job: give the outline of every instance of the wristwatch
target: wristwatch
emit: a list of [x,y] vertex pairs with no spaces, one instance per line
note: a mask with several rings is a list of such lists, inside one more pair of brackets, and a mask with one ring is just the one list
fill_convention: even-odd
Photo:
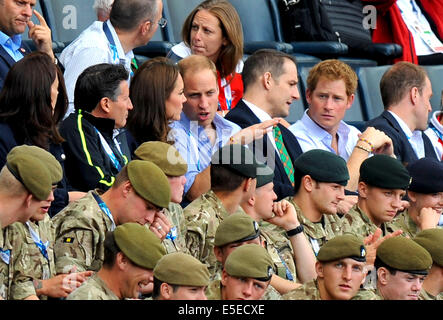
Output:
[[304,228],[302,224],[299,225],[299,226],[293,229],[287,231],[286,233],[288,237],[294,236],[302,232],[303,232]]

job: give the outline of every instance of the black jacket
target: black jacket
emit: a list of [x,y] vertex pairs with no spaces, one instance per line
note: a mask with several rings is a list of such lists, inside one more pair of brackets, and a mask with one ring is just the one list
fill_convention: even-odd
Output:
[[[131,159],[129,150],[126,139],[126,135],[122,133],[117,137],[122,153],[117,148],[113,140],[113,131],[115,123],[114,119],[99,118],[95,117],[89,113],[81,110],[77,110],[70,114],[62,123],[60,127],[60,133],[65,140],[63,147],[66,153],[66,160],[65,165],[67,178],[72,187],[78,190],[86,192],[93,189],[98,188],[106,190],[113,184],[115,177],[124,165]],[[101,133],[111,149],[117,160],[120,168],[116,167],[102,145],[97,129]]]

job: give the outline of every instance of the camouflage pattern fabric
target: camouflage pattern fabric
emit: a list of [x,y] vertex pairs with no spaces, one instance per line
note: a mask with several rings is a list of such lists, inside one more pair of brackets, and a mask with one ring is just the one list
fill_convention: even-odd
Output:
[[[32,295],[37,295],[32,281],[35,279],[46,280],[55,276],[55,260],[53,248],[54,246],[55,235],[52,222],[48,214],[43,221],[35,222],[29,222],[29,226],[38,234],[43,243],[48,243],[47,252],[47,259],[42,253],[34,241],[27,225],[19,222],[13,224],[8,227],[8,235],[12,248],[14,258],[13,263],[13,277],[10,289],[9,299],[14,300],[19,300],[24,299]],[[40,295],[38,299],[46,300],[47,296]]]
[[392,232],[400,229],[403,230],[402,236],[409,236],[410,238],[414,238],[419,231],[420,231],[418,227],[408,214],[408,210],[406,209],[395,217],[394,220],[388,223],[387,224],[388,229]]
[[7,232],[7,228],[1,229],[0,227],[0,288],[0,297],[5,300],[8,299],[10,286],[11,284],[13,268],[10,264],[13,259],[12,252],[12,247],[8,239]]
[[178,252],[189,253],[189,252],[186,246],[185,236],[186,234],[186,225],[185,221],[182,207],[176,203],[170,202],[168,209],[164,209],[164,213],[168,219],[171,225],[171,229],[167,237],[163,240],[163,244],[168,254],[169,253]]
[[[189,253],[202,262],[206,264],[212,279],[215,273],[216,262],[217,262],[214,252],[214,240],[216,231],[221,221],[229,215],[219,198],[215,194],[213,191],[209,191],[193,201],[183,211],[186,223],[186,245],[189,251]],[[239,207],[238,211],[243,212],[243,210]]]
[[422,288],[420,294],[418,298],[420,300],[443,300],[443,293],[438,294],[440,295],[434,296]]
[[317,255],[320,248],[329,240],[343,233],[342,228],[342,223],[341,219],[338,215],[334,214],[323,214],[321,222],[317,223],[312,222],[304,216],[301,210],[294,201],[292,196],[285,199],[293,204],[296,210],[299,222],[303,225],[304,229],[304,233],[310,243],[315,255]]
[[374,289],[360,289],[357,293],[351,300],[384,300],[378,290]]
[[69,203],[67,207],[53,217],[56,238],[54,249],[56,261],[56,273],[68,273],[75,267],[75,272],[80,272],[89,270],[98,271],[102,265],[104,257],[104,241],[106,232],[111,231],[112,223],[108,216],[101,210],[92,193],[100,195],[102,192],[95,190],[88,192],[86,196],[76,201]]
[[[364,238],[372,234],[376,231],[377,227],[369,218],[357,204],[351,208],[349,212],[343,216],[342,220],[343,224],[343,233],[351,233]],[[389,229],[387,229],[387,225],[383,222],[380,228],[381,228],[383,235],[390,234]]]
[[282,298],[284,300],[321,300],[320,293],[318,288],[318,284],[317,280],[312,280],[308,282],[307,282],[300,287],[289,292],[283,295]]
[[96,274],[95,274],[90,277],[78,288],[72,292],[68,295],[67,300],[120,300],[106,285],[102,279]]

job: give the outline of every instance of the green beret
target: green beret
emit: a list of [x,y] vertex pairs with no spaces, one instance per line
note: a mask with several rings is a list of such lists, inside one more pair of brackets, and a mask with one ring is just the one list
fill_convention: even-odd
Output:
[[160,259],[167,253],[161,241],[154,233],[144,226],[137,223],[126,223],[115,227],[117,228],[113,231],[116,244],[129,260],[138,266],[143,268],[152,270]]
[[141,144],[134,152],[135,155],[138,159],[143,160],[150,161],[157,165],[167,176],[171,176],[173,177],[185,175],[187,171],[187,164],[178,151],[174,146],[167,143],[162,142],[158,141],[149,141]]
[[228,275],[239,278],[253,278],[262,281],[269,281],[275,270],[273,261],[266,249],[259,245],[255,244],[246,244],[237,248],[231,253],[230,253],[225,262],[224,269]]
[[295,160],[293,164],[296,169],[304,175],[308,175],[318,182],[323,182],[336,183],[345,186],[350,178],[345,160],[339,156],[331,152],[318,149],[313,149],[302,154]]
[[323,245],[319,251],[317,257],[318,261],[324,262],[328,262],[337,260],[345,258],[351,258],[357,261],[362,262],[366,262],[366,250],[362,238],[349,234],[338,236],[333,238]]
[[228,144],[217,150],[214,154],[211,159],[211,163],[221,165],[228,168],[232,171],[239,175],[249,178],[256,178],[258,169],[261,164],[257,162],[257,161],[253,153],[249,149],[242,145],[238,144]]
[[202,263],[191,255],[180,252],[175,252],[163,256],[154,268],[154,277],[163,282],[174,285],[189,286],[197,286],[199,287],[208,286],[210,279],[209,272],[205,264]]
[[432,258],[433,262],[443,268],[443,251],[442,247],[443,241],[443,229],[439,228],[432,228],[434,229],[429,229],[419,232],[413,240],[427,250],[430,254]]
[[406,167],[412,179],[411,185],[410,183],[408,190],[424,194],[431,194],[436,193],[443,192],[443,162],[439,161],[435,158],[427,158],[425,157],[411,163]]
[[242,242],[250,240],[257,238],[260,234],[259,227],[258,223],[245,213],[235,213],[230,215],[221,222],[217,228],[214,240],[214,246],[221,247],[231,243]]
[[389,156],[380,154],[377,154],[363,161],[360,168],[360,180],[372,186],[387,189],[407,189],[410,183],[411,178],[407,170],[400,161]]
[[36,198],[42,201],[47,199],[52,189],[52,186],[61,180],[63,173],[61,165],[52,154],[41,148],[34,146],[22,145],[13,148],[8,154],[6,160],[6,166],[14,177],[23,184],[26,189]]
[[257,173],[257,181],[256,188],[262,187],[263,186],[271,182],[273,182],[274,175],[274,171],[268,166],[264,164],[260,166]]
[[432,259],[430,254],[416,242],[408,238],[400,236],[396,236],[385,240],[381,244],[377,249],[376,255],[378,259],[386,265],[396,270],[397,270],[409,273],[420,274],[427,274],[428,270],[432,264]]
[[156,165],[150,161],[138,160],[132,160],[127,164],[127,169],[129,180],[131,184],[139,196],[158,207],[167,208],[171,198],[171,194],[169,182],[162,170]]

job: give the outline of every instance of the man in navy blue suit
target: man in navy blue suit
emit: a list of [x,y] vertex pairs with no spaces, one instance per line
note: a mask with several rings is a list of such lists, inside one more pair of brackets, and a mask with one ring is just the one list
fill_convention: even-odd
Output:
[[[30,48],[25,45],[22,41],[21,35],[25,32],[27,25],[29,29],[29,38],[33,40],[38,51],[45,52],[56,62],[52,48],[51,31],[43,17],[37,12],[32,10],[37,0],[0,0],[0,90],[3,86],[4,80],[9,70],[13,64],[22,58],[26,54],[30,52]],[[30,20],[34,12],[40,24],[35,24]]]
[[[242,74],[244,86],[244,95],[242,100],[224,117],[244,128],[273,118],[284,117],[288,116],[291,103],[300,96],[297,86],[298,80],[296,62],[294,57],[278,51],[266,49],[257,51],[246,60]],[[292,163],[302,152],[299,143],[293,134],[284,126],[280,124],[261,139],[255,141],[253,148],[256,158],[274,169],[274,190],[280,200],[288,196],[294,196],[293,177],[293,167]]]
[[372,126],[379,130],[384,131],[392,140],[396,157],[406,165],[420,158],[427,157],[437,157],[431,142],[423,132],[428,127],[428,115],[432,108],[430,103],[430,99],[432,95],[432,85],[424,69],[417,65],[407,62],[399,62],[386,71],[381,80],[380,85],[381,94],[385,110],[380,116],[368,122],[368,126]]

